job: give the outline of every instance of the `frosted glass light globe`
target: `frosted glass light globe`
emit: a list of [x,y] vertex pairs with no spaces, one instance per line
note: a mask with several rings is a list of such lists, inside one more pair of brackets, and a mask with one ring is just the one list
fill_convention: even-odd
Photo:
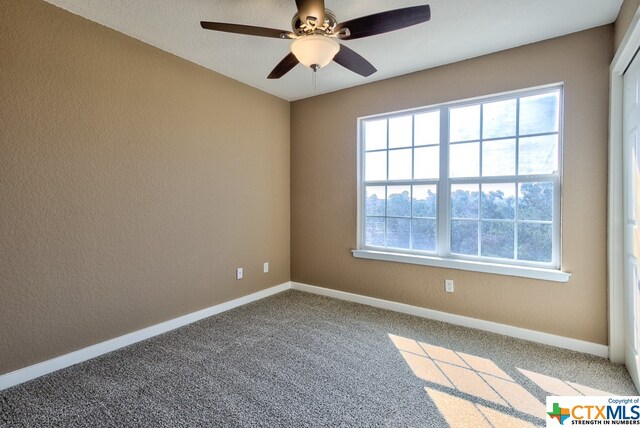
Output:
[[292,52],[301,64],[311,68],[319,68],[328,65],[339,51],[340,47],[339,43],[332,38],[320,35],[311,35],[307,36],[303,36],[293,41],[290,48]]

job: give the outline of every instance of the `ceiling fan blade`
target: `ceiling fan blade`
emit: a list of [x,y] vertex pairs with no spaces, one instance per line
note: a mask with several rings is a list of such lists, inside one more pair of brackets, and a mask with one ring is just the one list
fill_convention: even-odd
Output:
[[305,23],[308,16],[317,18],[317,22],[319,26],[322,26],[325,16],[325,9],[324,0],[296,0],[296,4],[299,14],[300,21]]
[[376,72],[377,70],[375,67],[359,54],[342,44],[339,51],[333,59],[337,63],[350,70],[362,76],[367,77]]
[[268,77],[268,79],[278,79],[283,76],[287,73],[299,63],[298,59],[291,53],[290,53],[280,62],[276,66],[271,72]]
[[233,33],[256,36],[275,38],[288,38],[289,31],[262,27],[225,23],[202,21],[200,23],[203,29],[226,32]]
[[428,21],[431,18],[430,5],[422,5],[383,12],[343,22],[337,25],[335,30],[336,32],[343,28],[348,28],[350,33],[348,37],[343,37],[343,40],[351,40],[375,35],[400,29]]

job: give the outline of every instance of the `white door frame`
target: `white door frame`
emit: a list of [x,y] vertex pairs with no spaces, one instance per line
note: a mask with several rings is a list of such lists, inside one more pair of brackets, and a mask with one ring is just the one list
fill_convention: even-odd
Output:
[[609,344],[609,357],[612,362],[619,363],[625,363],[625,326],[624,295],[625,291],[624,252],[623,172],[623,76],[625,71],[640,47],[640,7],[636,12],[624,38],[619,47],[610,66],[610,113],[609,136],[608,209],[608,252]]

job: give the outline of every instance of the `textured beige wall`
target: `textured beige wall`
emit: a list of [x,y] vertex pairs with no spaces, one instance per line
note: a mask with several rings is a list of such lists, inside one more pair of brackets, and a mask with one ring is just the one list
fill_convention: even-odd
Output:
[[[37,0],[3,0],[0,9],[0,374],[19,368],[289,280],[289,107],[288,103]],[[235,281],[235,266],[245,267],[245,280]],[[271,261],[271,273],[262,274],[262,262]]]
[[640,6],[640,0],[624,0],[616,21],[615,24],[615,50],[617,50],[620,45],[633,18],[636,12]]
[[[606,241],[608,85],[608,68],[613,52],[613,26],[610,25],[458,63],[295,102],[291,106],[291,248],[292,280],[551,333],[603,344],[607,343]],[[548,84],[565,82],[564,180],[562,268],[574,274],[567,284],[495,275],[353,258],[349,250],[356,248],[356,121],[357,117]],[[448,295],[442,290],[445,277],[456,280],[456,292]]]

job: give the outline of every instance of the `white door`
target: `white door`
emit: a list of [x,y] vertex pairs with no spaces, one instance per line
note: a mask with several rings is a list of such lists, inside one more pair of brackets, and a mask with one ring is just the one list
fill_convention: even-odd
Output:
[[640,360],[639,354],[640,316],[639,306],[640,302],[640,286],[638,273],[638,261],[640,257],[640,114],[640,59],[637,55],[624,75],[624,116],[623,120],[624,138],[623,158],[624,166],[623,176],[625,223],[624,241],[625,261],[625,358],[627,367],[638,389],[640,390],[640,378],[639,374]]

